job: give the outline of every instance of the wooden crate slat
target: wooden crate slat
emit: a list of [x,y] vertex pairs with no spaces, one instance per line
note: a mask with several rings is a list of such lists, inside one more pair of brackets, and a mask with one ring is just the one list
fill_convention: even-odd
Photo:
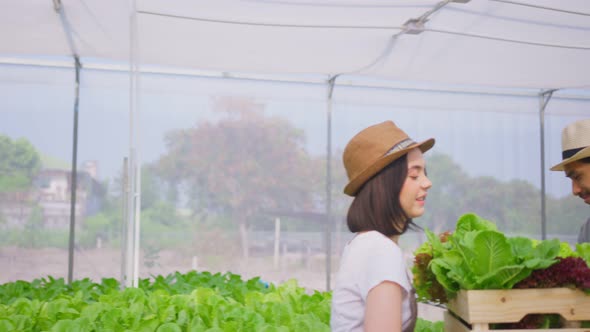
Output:
[[573,328],[551,329],[520,329],[498,330],[490,330],[488,325],[479,322],[479,326],[475,326],[471,329],[456,318],[446,310],[444,314],[445,332],[482,332],[487,331],[510,332],[590,332],[590,328]]
[[450,314],[448,310],[444,312],[444,316],[445,332],[468,332],[473,331],[470,329],[457,319]]
[[502,323],[519,322],[526,314],[560,314],[568,321],[575,321],[590,320],[590,296],[579,290],[567,288],[550,288],[546,289],[522,289],[500,290],[478,290],[460,291],[455,299],[449,301],[447,308],[468,323]]

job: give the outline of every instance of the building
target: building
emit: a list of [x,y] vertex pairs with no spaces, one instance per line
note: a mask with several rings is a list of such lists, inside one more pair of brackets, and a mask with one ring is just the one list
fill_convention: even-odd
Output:
[[[71,198],[71,171],[60,169],[42,169],[34,179],[32,188],[28,191],[5,193],[0,194],[0,213],[2,217],[4,227],[13,228],[24,228],[27,224],[32,222],[46,229],[68,229],[70,224]],[[77,183],[75,212],[77,225],[83,223],[84,218],[97,213],[101,207],[104,194],[104,187],[96,180],[97,168],[97,161],[84,162],[83,170],[79,171],[76,179]],[[35,210],[39,211],[40,220],[36,221],[30,218]]]

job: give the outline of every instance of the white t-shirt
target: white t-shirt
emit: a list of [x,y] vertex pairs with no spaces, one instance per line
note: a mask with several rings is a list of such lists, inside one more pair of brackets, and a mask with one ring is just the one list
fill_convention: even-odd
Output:
[[398,245],[384,235],[376,231],[370,231],[358,234],[345,246],[341,260],[340,267],[336,277],[332,298],[331,317],[330,325],[333,332],[359,332],[363,331],[365,311],[365,306],[368,294],[371,289],[384,281],[390,281],[398,284],[403,288],[402,311],[403,327],[411,323],[411,303],[408,294],[411,294],[412,288],[408,275],[402,252]]

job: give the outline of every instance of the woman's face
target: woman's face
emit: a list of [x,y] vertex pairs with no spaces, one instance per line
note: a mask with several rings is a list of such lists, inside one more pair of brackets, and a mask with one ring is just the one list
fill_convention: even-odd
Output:
[[418,148],[414,148],[408,152],[407,158],[408,168],[408,173],[400,193],[400,203],[403,210],[409,218],[415,218],[421,216],[424,212],[424,207],[428,189],[433,185],[426,175],[425,160],[424,162],[422,151]]

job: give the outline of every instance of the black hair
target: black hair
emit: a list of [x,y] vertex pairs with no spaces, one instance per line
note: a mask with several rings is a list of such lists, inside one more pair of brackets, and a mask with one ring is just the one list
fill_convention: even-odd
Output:
[[407,176],[407,154],[392,162],[371,178],[360,188],[356,196],[349,207],[347,218],[347,224],[350,231],[356,233],[356,232],[376,230],[388,237],[403,234],[409,228],[419,228],[406,214],[401,206],[400,199],[400,194]]

